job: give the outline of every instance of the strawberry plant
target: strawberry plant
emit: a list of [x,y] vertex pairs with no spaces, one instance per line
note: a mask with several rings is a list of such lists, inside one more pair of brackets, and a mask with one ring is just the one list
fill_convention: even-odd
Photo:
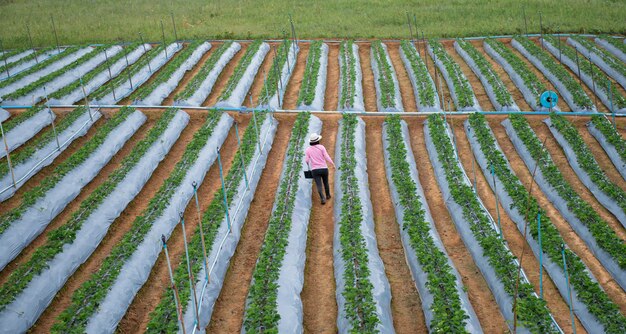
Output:
[[[573,35],[575,36],[570,36],[570,38],[585,48],[589,52],[596,55],[612,69],[620,74],[626,78],[626,65],[620,60],[607,51],[598,47],[594,43],[587,39],[581,36]],[[624,45],[623,43],[617,43],[619,44]]]
[[410,239],[411,249],[415,254],[421,266],[427,274],[428,281],[424,283],[434,298],[429,308],[434,316],[430,323],[429,330],[434,333],[443,332],[466,333],[465,322],[469,317],[463,308],[457,288],[457,281],[452,268],[449,264],[447,255],[435,245],[430,225],[425,216],[425,209],[422,205],[424,199],[420,200],[417,195],[417,187],[415,181],[410,177],[411,173],[409,164],[407,160],[407,150],[402,134],[401,119],[397,114],[386,118],[389,161],[391,168],[391,179],[397,190],[404,214],[403,221],[399,222],[403,230],[407,231]]
[[539,169],[548,183],[567,204],[567,207],[591,233],[599,247],[609,254],[621,269],[626,269],[626,243],[621,239],[617,235],[587,202],[583,200],[567,181],[552,160],[549,154],[533,131],[525,118],[519,115],[510,115],[509,119],[516,133],[533,159],[537,162]]
[[401,43],[401,49],[408,61],[411,69],[415,78],[415,83],[418,94],[419,103],[423,106],[434,107],[436,104],[436,91],[432,79],[424,62],[418,54],[416,48],[409,42],[404,39]]
[[340,72],[341,87],[340,96],[339,109],[350,109],[354,107],[356,94],[356,85],[359,84],[356,79],[356,66],[360,66],[356,62],[353,50],[354,41],[349,40],[341,43],[340,50],[340,59],[341,65]]
[[147,208],[134,220],[130,230],[126,233],[121,241],[117,243],[110,253],[104,260],[98,270],[91,275],[90,279],[86,281],[72,295],[71,304],[58,317],[52,328],[51,333],[84,332],[89,319],[98,308],[101,301],[106,297],[107,293],[116,280],[125,262],[130,258],[151,228],[152,224],[163,212],[171,201],[174,194],[184,179],[187,172],[194,164],[221,117],[221,113],[211,110],[205,123],[199,131],[194,134],[193,138],[187,147],[182,157],[156,194],[150,201]]
[[[518,178],[509,167],[505,156],[495,145],[495,139],[490,130],[484,115],[476,113],[469,116],[469,122],[482,152],[489,160],[498,179],[502,184],[503,188],[512,200],[512,206],[507,210],[516,210],[520,213],[529,212],[533,214],[524,218],[523,225],[528,226],[530,237],[538,241],[539,228],[534,215],[539,214],[541,220],[542,252],[548,256],[553,263],[560,263],[562,260],[561,245],[565,243],[546,211],[540,206],[535,197],[530,194]],[[566,247],[565,255],[568,266],[568,272],[571,286],[578,299],[585,304],[592,315],[604,326],[607,333],[623,333],[626,329],[626,319],[621,313],[618,306],[614,304],[597,282],[593,278],[580,258],[572,251]],[[560,271],[561,276],[566,273]]]
[[[8,62],[5,66],[4,59],[7,54],[0,55],[0,74],[6,74],[6,70],[8,66],[10,74],[13,76],[13,73],[11,73],[11,68],[21,65],[36,59],[41,59],[41,57],[50,52],[57,49],[53,47],[41,48],[43,49],[36,50],[30,54],[18,60],[13,62]],[[23,51],[16,51],[15,52],[20,53]],[[7,59],[13,55],[8,55]]]
[[461,39],[456,39],[457,44],[465,53],[461,52],[460,55],[464,58],[469,57],[475,65],[471,70],[478,70],[474,72],[480,79],[486,87],[491,87],[495,96],[497,103],[502,107],[510,107],[515,104],[511,96],[506,87],[495,71],[491,64],[487,60],[472,44],[465,40]]
[[469,82],[463,73],[460,67],[444,49],[443,45],[439,41],[431,39],[429,42],[429,49],[437,60],[437,66],[442,72],[447,73],[447,77],[451,82],[447,83],[453,87],[451,91],[456,97],[455,103],[458,108],[466,108],[474,106],[474,99],[475,99],[473,91]]
[[5,51],[4,53],[0,54],[0,62],[4,62],[5,59],[9,60],[8,59],[21,53],[28,51],[29,50],[21,50],[17,49],[15,50]]
[[243,326],[247,332],[277,331],[280,318],[277,301],[278,280],[288,244],[288,239],[291,229],[293,212],[301,171],[301,167],[309,121],[310,113],[302,111],[296,118],[287,150],[285,169],[280,184],[264,241],[253,274],[253,280],[248,293],[246,309]]
[[506,292],[511,298],[517,299],[517,316],[520,324],[533,333],[560,333],[552,319],[544,300],[540,299],[534,293],[534,288],[530,283],[522,281],[517,285],[518,267],[515,257],[506,246],[504,241],[499,235],[498,231],[493,227],[489,214],[479,202],[477,195],[468,183],[456,157],[453,146],[444,121],[440,114],[433,114],[427,118],[432,142],[437,152],[437,157],[444,169],[446,179],[452,198],[463,210],[463,216],[482,250],[482,254],[488,258],[490,264],[494,270],[496,276],[503,285]]
[[320,70],[320,61],[323,50],[323,43],[320,39],[311,43],[307,59],[306,66],[298,98],[298,105],[303,104],[309,106],[312,104],[315,97],[316,89],[318,82],[318,74]]
[[599,35],[599,39],[609,43],[612,46],[616,48],[622,52],[622,53],[626,54],[626,43],[625,45],[622,38],[615,38],[608,35]]
[[[274,92],[280,95],[283,93],[278,93],[279,89],[286,90],[287,82],[281,82],[283,73],[283,69],[288,59],[289,53],[292,47],[293,42],[289,40],[284,41],[276,51],[276,57],[274,58],[272,66],[267,74],[267,76],[259,98],[259,104],[261,105],[268,104],[270,101]],[[279,100],[279,105],[282,103]],[[281,83],[283,87],[280,87]]]
[[252,61],[259,50],[264,41],[260,40],[254,40],[248,47],[245,53],[237,65],[233,73],[230,77],[226,86],[220,96],[219,100],[224,101],[228,99],[231,95],[246,71],[246,70]]
[[379,40],[371,42],[372,54],[377,65],[378,73],[378,77],[379,97],[383,108],[397,108],[395,101],[397,93],[395,87],[393,69],[387,58],[387,53],[381,41]]
[[215,65],[219,60],[226,50],[230,48],[233,43],[232,41],[225,42],[212,53],[197,74],[192,78],[183,91],[182,91],[175,96],[174,100],[178,101],[187,99],[194,95],[195,92],[199,89],[201,85],[206,79],[209,75],[213,69]]
[[609,143],[613,145],[618,153],[622,161],[626,164],[626,142],[616,130],[615,128],[607,118],[601,115],[597,115],[592,117],[592,122],[595,127],[602,133]]
[[[207,254],[210,254],[214,247],[218,246],[216,241],[217,233],[225,218],[224,193],[220,188],[215,194],[209,206],[202,216],[202,224]],[[178,318],[173,295],[168,291],[163,293],[161,301],[154,311],[150,315],[150,320],[147,327],[147,333],[170,333],[178,331]],[[249,166],[254,156],[259,140],[254,126],[249,126],[244,133],[240,147],[232,160],[238,162],[243,159],[245,166]],[[204,261],[203,257],[201,233],[198,225],[192,233],[188,245],[190,266],[196,278],[200,277]],[[186,257],[181,257],[174,272],[174,279],[177,284],[182,310],[186,308],[191,299],[186,261]],[[225,178],[224,182],[229,208],[244,177],[245,170],[240,163],[234,163]],[[261,125],[267,116],[267,112],[256,113],[257,121]]]
[[115,116],[102,126],[98,130],[94,136],[83,146],[62,163],[55,168],[40,184],[24,193],[21,203],[13,209],[0,215],[0,235],[15,221],[19,219],[26,210],[34,205],[40,199],[44,197],[49,190],[56,186],[59,181],[67,174],[75,168],[81,165],[95,151],[103,144],[109,134],[131,114],[134,110],[127,108],[122,108]]
[[8,122],[2,124],[5,135],[17,126],[32,117],[45,108],[42,106],[33,106],[33,107],[24,112],[20,113],[16,115],[12,116]]
[[[130,171],[138,164],[141,159],[165,131],[176,113],[177,112],[171,109],[164,112],[156,124],[148,133],[133,149],[131,153],[122,160],[120,167],[113,172],[90,196],[81,203],[79,208],[72,215],[67,222],[49,233],[45,244],[38,247],[30,259],[16,268],[5,283],[0,288],[0,311],[15,299],[28,285],[34,278],[49,267],[50,262],[68,245],[73,243],[83,224],[99,207],[106,198],[111,196]],[[133,112],[135,108],[123,107],[124,111],[119,112],[129,113]],[[86,111],[85,107],[81,107],[72,114],[79,114]]]
[[26,70],[14,75],[9,78],[5,80],[0,81],[0,88],[6,87],[22,79],[47,67],[55,62],[60,60],[80,50],[80,46],[72,46],[61,51],[61,52],[54,55],[46,59],[31,67]]

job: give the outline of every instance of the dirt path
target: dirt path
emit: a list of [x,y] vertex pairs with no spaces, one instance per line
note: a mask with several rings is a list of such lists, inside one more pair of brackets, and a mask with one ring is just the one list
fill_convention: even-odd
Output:
[[339,64],[339,50],[340,48],[338,43],[328,43],[329,50],[327,70],[326,87],[324,103],[324,110],[336,110],[338,106],[339,88],[340,73]]
[[[293,110],[297,108],[298,97],[304,76],[308,54],[309,56],[310,43],[306,43],[300,42],[300,48],[295,65],[290,63],[293,71],[287,86],[283,100],[283,109],[289,110]],[[313,75],[317,76],[317,72]]]
[[214,52],[216,49],[220,47],[222,43],[212,43],[209,51],[204,54],[200,59],[192,68],[192,69],[186,72],[181,80],[176,87],[161,104],[164,105],[173,105],[174,101],[174,97],[180,92],[184,90],[189,82],[193,79],[202,68],[206,62]]
[[496,109],[491,102],[482,83],[478,77],[470,68],[460,55],[456,51],[453,45],[454,41],[444,41],[442,43],[448,53],[451,57],[460,67],[465,76],[468,80],[477,99],[482,110],[487,111],[493,111]]
[[[322,206],[319,200],[319,196],[312,185],[312,208],[308,230],[304,283],[301,295],[303,306],[303,317],[305,333],[336,333],[337,308],[333,261],[333,242],[334,220],[333,213],[334,201],[328,201],[326,205]],[[322,133],[324,137],[322,141],[331,157],[335,158],[335,145],[338,128],[338,116],[324,116],[319,118],[323,121]],[[329,180],[330,188],[334,189],[332,171]]]
[[[498,203],[504,237],[510,250],[519,260],[523,254],[522,266],[536,292],[539,293],[539,265],[538,261],[534,256],[526,240],[515,224],[510,218],[500,203]],[[544,297],[551,312],[559,325],[566,332],[572,332],[571,323],[568,305],[561,296],[558,290],[547,274],[544,278]],[[466,118],[451,117],[452,124],[457,141],[458,154],[467,175],[472,178],[472,160],[474,159],[469,142],[466,137],[462,122]],[[475,162],[476,174],[477,193],[490,213],[493,218],[497,221],[496,199],[481,170]],[[581,323],[576,318],[576,324],[577,332],[582,333],[584,330]]]
[[361,70],[362,72],[362,83],[364,103],[365,111],[378,111],[377,101],[378,97],[377,97],[375,85],[373,72],[371,64],[370,50],[371,48],[370,43],[359,43],[358,46]]
[[[135,333],[140,332],[146,328],[150,319],[150,315],[162,299],[164,287],[168,286],[170,278],[165,258],[161,252],[153,268],[147,282],[138,292],[128,310],[118,326],[118,333]],[[205,211],[214,197],[215,192],[221,188],[218,164],[214,163],[209,170],[198,190],[198,197],[201,213]],[[168,248],[173,271],[184,261],[184,242],[181,225],[177,225],[168,241]],[[237,148],[237,140],[234,129],[231,129],[221,149],[224,173],[228,173],[232,165]],[[187,240],[191,240],[192,234],[199,224],[197,217],[197,211],[193,196],[186,208],[184,216]],[[242,136],[249,122],[245,120],[239,124],[240,136]]]
[[373,207],[377,244],[391,288],[391,308],[394,327],[397,333],[424,333],[428,331],[422,308],[421,300],[411,273],[406,261],[406,257],[401,238],[385,170],[382,133],[383,118],[369,118],[366,123],[366,136],[367,165],[369,186],[372,193],[371,200]]
[[545,117],[537,117],[533,118],[529,118],[528,121],[540,140],[543,140],[547,135],[547,139],[545,146],[553,160],[567,181],[583,200],[590,204],[595,211],[600,215],[617,234],[617,236],[623,240],[626,239],[626,231],[619,221],[607,209],[602,206],[592,194],[584,185],[570,166],[563,151],[552,135],[547,126],[542,121]]
[[[583,240],[578,236],[568,223],[541,190],[535,185],[532,195],[536,198],[539,204],[546,212],[552,222],[558,230],[563,239],[570,249],[578,255],[598,281],[602,287],[616,304],[620,306],[622,312],[626,312],[626,294],[590,251]],[[489,119],[490,126],[494,133],[498,143],[509,161],[514,172],[526,186],[529,183],[531,178],[531,172],[528,170],[512,144],[504,128],[500,123],[505,117]]]
[[480,40],[476,40],[471,42],[475,48],[479,51],[492,66],[495,72],[505,85],[508,91],[511,95],[518,107],[523,111],[532,111],[531,107],[528,104],[525,100],[521,92],[513,82],[506,71],[505,71],[501,65],[491,58],[485,51],[483,45],[484,41]]
[[12,271],[22,264],[30,259],[32,255],[38,248],[46,243],[48,239],[48,233],[67,223],[75,211],[79,208],[81,203],[90,196],[94,190],[107,180],[108,176],[119,167],[123,159],[129,155],[138,142],[142,140],[157,120],[158,115],[152,114],[146,114],[148,119],[137,131],[100,171],[92,181],[82,188],[78,196],[73,200],[52,220],[41,234],[37,237],[11,262],[6,267],[0,274],[0,284],[4,283]]
[[185,129],[166,157],[160,164],[142,190],[126,208],[111,226],[107,234],[98,247],[86,262],[79,267],[72,277],[70,277],[65,285],[57,294],[50,305],[31,329],[35,333],[49,332],[58,315],[70,305],[73,293],[97,271],[114,246],[119,242],[130,229],[135,218],[140,215],[147,206],[150,200],[157,192],[183,154],[187,145],[191,140],[194,134],[204,123],[206,112],[194,112],[190,114],[191,118],[190,123]]
[[508,328],[488,287],[478,268],[473,261],[471,256],[464,244],[445,206],[445,201],[435,178],[434,171],[429,159],[424,139],[423,122],[424,118],[412,119],[408,119],[412,150],[416,159],[420,181],[425,193],[427,202],[429,207],[439,235],[449,256],[460,275],[473,308],[485,333],[500,333],[507,332]]
[[264,239],[267,230],[272,208],[279,183],[282,167],[295,118],[291,115],[290,117],[282,117],[267,161],[267,165],[263,171],[246,219],[242,230],[241,237],[229,266],[220,295],[216,301],[210,323],[206,330],[209,333],[232,333],[239,332],[242,327],[246,300],[253,273]]
[[[456,110],[455,104],[450,94],[450,90],[447,83],[434,63],[433,58],[429,55],[427,50],[427,46],[423,45],[420,45],[421,53],[423,56],[425,52],[427,56],[422,58],[426,65],[429,73],[436,87],[437,98],[441,105],[442,110],[445,104],[445,110],[451,109],[452,110]],[[450,108],[448,108],[448,100],[450,104]],[[444,103],[446,104],[442,103],[442,95]]]
[[418,111],[412,83],[400,55],[400,43],[392,43],[386,43],[393,68],[395,69],[396,75],[399,85],[404,111],[414,112]]
[[230,78],[234,72],[240,60],[245,53],[250,43],[240,43],[241,48],[232,58],[222,70],[213,86],[211,91],[202,105],[203,106],[213,106],[217,103],[219,98],[226,86]]
[[[259,97],[263,94],[267,94],[271,97],[276,91],[269,90],[266,92],[262,92],[265,81],[265,77],[270,71],[274,61],[274,47],[278,48],[280,44],[276,43],[270,43],[270,49],[261,65],[245,98],[242,104],[246,107],[250,107],[257,106],[259,102]],[[250,103],[250,95],[253,101],[252,106]]]
[[[524,62],[527,66],[537,77],[544,85],[546,89],[556,92],[560,95],[560,93],[544,75],[541,71],[540,71],[525,57],[511,45],[511,39],[500,39],[522,62]],[[558,106],[562,111],[571,111],[570,107],[565,101],[561,100]]]

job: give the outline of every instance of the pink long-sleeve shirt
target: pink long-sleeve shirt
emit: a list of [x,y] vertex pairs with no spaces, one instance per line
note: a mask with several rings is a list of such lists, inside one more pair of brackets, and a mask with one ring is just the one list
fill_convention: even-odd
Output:
[[328,168],[326,162],[327,160],[334,167],[334,163],[333,161],[327,152],[326,148],[320,144],[310,146],[306,149],[305,154],[305,160],[310,166],[311,170],[318,169]]

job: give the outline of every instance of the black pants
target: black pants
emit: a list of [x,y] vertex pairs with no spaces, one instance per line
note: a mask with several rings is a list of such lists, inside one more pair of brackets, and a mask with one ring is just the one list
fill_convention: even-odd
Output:
[[[324,168],[320,169],[316,169],[312,170],[312,174],[320,197],[323,201],[324,200],[332,195],[330,195],[329,181],[328,183],[329,172],[328,168]],[[325,189],[326,198],[322,190],[322,181]]]

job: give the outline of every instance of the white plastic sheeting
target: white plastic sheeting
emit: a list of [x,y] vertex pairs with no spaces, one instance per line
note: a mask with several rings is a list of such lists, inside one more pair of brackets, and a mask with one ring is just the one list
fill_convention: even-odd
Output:
[[[277,122],[273,117],[268,115],[259,129],[261,152],[258,148],[258,144],[250,164],[246,169],[250,190],[246,191],[246,183],[242,180],[238,186],[236,195],[232,199],[229,209],[231,225],[231,230],[229,235],[227,220],[223,219],[214,240],[214,244],[208,256],[208,264],[210,268],[214,263],[215,265],[210,273],[210,283],[204,288],[206,273],[204,267],[196,277],[200,279],[195,283],[195,289],[201,309],[199,313],[200,323],[196,333],[203,333],[209,323],[215,302],[219,295],[229,266],[230,260],[233,256],[241,235],[241,231],[262,172],[265,167],[267,158],[272,145],[277,127]],[[193,309],[193,303],[190,299],[184,314],[184,320],[187,333],[191,333],[194,327],[195,313]]]
[[113,333],[139,290],[146,282],[153,266],[157,259],[162,249],[161,235],[170,236],[174,228],[179,222],[179,213],[184,211],[194,192],[191,182],[196,181],[200,187],[208,170],[217,157],[217,149],[225,140],[234,119],[224,113],[193,164],[188,170],[182,182],[172,196],[168,206],[164,210],[161,216],[154,221],[150,230],[145,236],[135,251],[122,267],[116,280],[107,292],[106,296],[99,305],[98,310],[92,315],[87,324],[85,331],[89,333]]
[[9,112],[1,108],[0,109],[0,122],[3,122],[11,116]]
[[123,123],[119,125],[109,134],[105,140],[82,164],[66,174],[60,181],[33,205],[25,210],[19,219],[15,220],[0,236],[0,269],[2,269],[13,259],[35,238],[45,229],[48,225],[81,191],[83,187],[87,185],[122,147],[126,142],[146,120],[146,116],[136,110]]
[[[370,193],[368,185],[365,133],[365,123],[359,117],[354,139],[356,165],[354,171],[358,181],[357,198],[361,200],[362,218],[360,229],[365,242],[369,268],[370,272],[369,279],[373,287],[372,293],[377,317],[380,321],[376,329],[383,333],[394,333],[390,302],[391,302],[391,291],[382,260],[379,255],[376,238],[373,211],[370,199]],[[342,169],[336,169],[334,178],[335,190],[334,215],[335,219],[333,245],[334,268],[336,284],[336,294],[338,310],[337,326],[340,333],[346,333],[353,330],[347,318],[345,307],[346,300],[343,295],[346,283],[343,277],[346,265],[342,257],[342,252],[340,228],[340,221],[343,197],[344,197],[341,181]],[[337,166],[341,166],[341,156],[343,125],[341,120],[336,142],[336,155],[335,162]]]
[[[9,131],[4,133],[9,151],[9,153],[29,140],[45,127],[51,124],[52,120],[56,118],[56,115],[50,109],[44,108],[36,114],[17,125]],[[6,149],[3,142],[0,151],[0,158],[6,157]],[[9,122],[14,121],[12,118]]]
[[622,177],[626,180],[626,161],[623,160],[614,145],[610,143],[601,131],[597,129],[593,123],[590,121],[587,125],[588,131],[594,136],[608,156]]
[[[585,243],[594,255],[622,288],[626,290],[626,271],[622,270],[613,257],[598,245],[595,238],[588,228],[576,216],[568,207],[566,200],[562,198],[554,188],[545,178],[540,168],[536,168],[535,178],[536,183],[550,201],[557,209],[578,235]],[[534,170],[537,163],[526,148],[523,142],[518,136],[509,119],[505,119],[502,123],[511,142],[529,170]]]
[[[88,82],[83,82],[85,92],[83,92],[83,87],[79,87],[67,95],[59,99],[55,99],[53,98],[49,100],[49,105],[68,105],[84,99],[85,94],[89,95],[112,78],[116,77],[120,72],[126,68],[126,59],[124,56],[123,58],[110,65],[111,76],[109,76],[109,67],[98,74],[91,80]],[[138,47],[127,55],[129,65],[135,63],[144,53],[153,47],[149,44],[145,44]],[[108,58],[112,56],[107,53]]]
[[[500,201],[507,214],[516,225],[519,231],[523,234],[526,228],[526,220],[524,217],[526,213],[520,212],[518,208],[512,208],[514,201],[505,189],[503,184],[497,175],[495,175],[496,185],[495,190]],[[544,255],[542,258],[543,266],[556,286],[564,300],[568,301],[569,295],[568,286],[561,262],[553,262],[549,257]],[[604,328],[590,312],[585,304],[581,302],[574,290],[572,294],[573,308],[577,316],[589,333],[597,333],[604,332]],[[472,128],[467,119],[464,123],[465,131],[473,153],[484,175],[491,175],[489,159],[484,154]],[[538,242],[528,233],[526,239],[536,258],[539,258],[540,250]],[[504,156],[503,152],[490,129],[491,135],[494,140],[495,148]],[[485,177],[492,190],[494,190],[494,176]],[[592,281],[597,282],[595,278],[588,269],[586,271]],[[506,159],[507,170],[513,171],[507,159]]]
[[584,57],[586,56],[590,58],[593,63],[595,64],[622,86],[622,87],[626,89],[626,76],[612,68],[604,59],[595,52],[592,52],[576,40],[571,38],[567,38],[567,43],[573,46],[581,52],[581,56]]
[[[433,101],[434,99],[434,105],[425,105],[420,99],[420,94],[417,76],[413,69],[411,64],[406,55],[402,47],[400,47],[400,55],[405,67],[411,81],[418,109],[418,111],[429,112],[437,112],[441,111],[439,97],[437,94],[437,89],[429,73],[428,76],[428,85],[430,85],[435,95]],[[411,48],[415,49],[414,45],[411,43]],[[422,58],[419,54],[418,52],[418,57]],[[417,53],[417,49],[415,52]]]
[[326,86],[327,71],[328,57],[329,49],[327,44],[323,43],[321,47],[321,53],[319,61],[319,70],[317,74],[317,81],[315,89],[315,96],[313,100],[310,105],[300,104],[298,107],[299,110],[324,110],[324,102]]
[[[357,44],[352,44],[352,50],[354,62],[352,65],[354,67],[356,74],[354,85],[354,102],[351,108],[342,108],[341,104],[337,107],[339,111],[365,111],[363,95],[362,80],[362,73],[360,63],[360,58]],[[342,97],[342,81],[340,76],[339,81],[339,103],[341,103]],[[347,65],[343,63],[343,58],[340,53],[339,58],[340,74],[342,68]]]
[[[276,93],[276,89],[270,90],[269,93],[273,93],[272,97],[269,99],[269,103],[263,104],[258,107],[264,108],[275,109],[282,108],[283,101],[284,99],[284,95],[288,85],[288,83],[296,63],[297,55],[300,49],[293,42],[289,48],[287,60],[283,66],[280,74],[280,78],[278,84],[278,93]],[[265,94],[267,92],[261,91],[261,94]]]
[[98,100],[91,101],[95,104],[106,105],[115,104],[129,95],[144,83],[156,72],[172,58],[178,51],[182,49],[182,43],[173,43],[168,45],[166,49],[161,51],[160,53],[150,60],[149,65],[147,64],[131,77],[132,87],[129,81],[125,80],[120,86],[114,88],[115,94],[112,92]]
[[86,219],[77,233],[73,243],[65,245],[62,252],[56,255],[48,264],[48,268],[33,278],[30,283],[4,311],[0,313],[0,323],[4,324],[0,329],[0,333],[11,333],[26,332],[36,321],[51,302],[56,294],[64,285],[67,280],[81,264],[85,262],[98,246],[106,234],[110,226],[133,199],[141,190],[159,164],[167,154],[189,121],[189,116],[180,110],[165,131],[119,184]]
[[174,101],[174,105],[181,106],[201,106],[202,104],[210,94],[214,85],[222,71],[234,56],[241,49],[241,45],[234,41],[229,48],[225,51],[214,65],[208,75],[200,85],[198,89],[191,97],[186,100],[178,101]]
[[[34,66],[40,62],[44,61],[50,57],[58,53],[56,48],[48,52],[37,55],[37,59],[28,60],[20,64],[11,64],[11,62],[8,63],[9,71],[10,76],[13,76]],[[0,80],[10,78],[7,74],[6,70],[0,73]],[[0,60],[0,66],[4,66],[4,62]],[[28,53],[32,55],[32,52]],[[19,58],[22,59],[23,57]]]
[[600,38],[595,38],[595,42],[618,58],[623,62],[626,63],[626,54],[608,42]]
[[163,101],[177,86],[187,72],[190,71],[211,48],[211,44],[206,41],[194,50],[187,60],[175,71],[171,75],[167,81],[162,83],[151,93],[145,98],[141,100],[135,101],[135,104],[140,105],[160,105]]
[[[91,113],[93,120],[90,117],[89,112],[86,112],[79,117],[67,128],[62,132],[58,133],[58,140],[59,146],[57,146],[57,142],[54,138],[45,145],[33,153],[29,158],[18,165],[13,165],[13,172],[16,182],[14,186],[12,178],[10,173],[0,177],[0,191],[8,189],[0,194],[0,201],[3,201],[10,197],[33,176],[40,170],[52,163],[56,157],[62,153],[75,139],[86,134],[91,127],[102,115],[98,112],[92,109]],[[23,178],[21,182],[18,181]]]
[[384,43],[381,43],[382,47],[384,50],[385,58],[388,64],[390,65],[391,75],[393,81],[394,91],[394,97],[393,102],[394,106],[386,108],[382,106],[382,100],[381,96],[385,93],[381,89],[379,81],[381,76],[381,70],[379,69],[377,59],[376,61],[375,51],[373,47],[370,50],[370,56],[371,64],[373,72],[374,80],[377,96],[377,103],[378,111],[395,112],[404,111],[400,93],[399,85],[394,67],[388,54],[387,47]]
[[93,52],[94,48],[92,47],[85,47],[73,53],[68,54],[42,69],[26,76],[7,86],[0,89],[0,96],[4,96],[32,83],[44,76],[48,74],[58,70],[72,63],[83,56],[88,53]]
[[[494,88],[480,68],[475,62],[471,56],[455,41],[454,43],[454,47],[457,52],[470,68],[474,72],[481,82],[490,100],[497,111],[520,111],[519,107],[516,104],[512,96],[510,97],[511,103],[510,105],[503,105],[498,101],[496,91],[495,93]],[[503,88],[508,92],[507,88],[503,84]]]
[[[29,49],[9,57],[6,59],[6,63],[9,65],[21,59],[26,57],[31,54],[36,50],[33,49]],[[5,62],[3,59],[1,62],[0,60],[0,66],[3,66]],[[4,54],[4,52],[0,55],[0,56]]]
[[[400,226],[399,230],[404,248],[407,262],[410,268],[423,305],[422,309],[425,315],[426,321],[428,328],[432,328],[433,313],[431,309],[433,306],[433,297],[428,287],[429,282],[428,275],[423,266],[417,258],[416,251],[412,245],[410,236],[404,226],[404,213],[406,208],[401,203],[399,194],[392,177],[391,161],[389,155],[389,148],[390,144],[388,140],[387,129],[387,124],[383,123],[383,139],[385,163],[385,168],[394,205],[396,216],[396,220]],[[424,211],[425,221],[429,224],[430,230],[429,235],[432,239],[437,250],[446,256],[448,265],[451,269],[451,273],[456,277],[456,285],[455,289],[460,299],[460,306],[469,318],[467,319],[465,328],[468,333],[482,333],[482,329],[473,308],[470,303],[460,276],[454,265],[450,259],[444,247],[435,225],[423,190],[419,181],[419,176],[414,156],[410,145],[408,128],[406,122],[402,120],[401,124],[402,128],[403,143],[407,153],[405,159],[409,165],[410,175],[407,175],[414,183],[416,187],[415,195],[419,200]]]
[[237,108],[242,106],[247,93],[250,88],[259,69],[262,64],[265,57],[270,50],[270,46],[266,43],[262,43],[242,76],[230,95],[228,99],[222,101],[220,100],[216,105],[216,107],[226,107]]

